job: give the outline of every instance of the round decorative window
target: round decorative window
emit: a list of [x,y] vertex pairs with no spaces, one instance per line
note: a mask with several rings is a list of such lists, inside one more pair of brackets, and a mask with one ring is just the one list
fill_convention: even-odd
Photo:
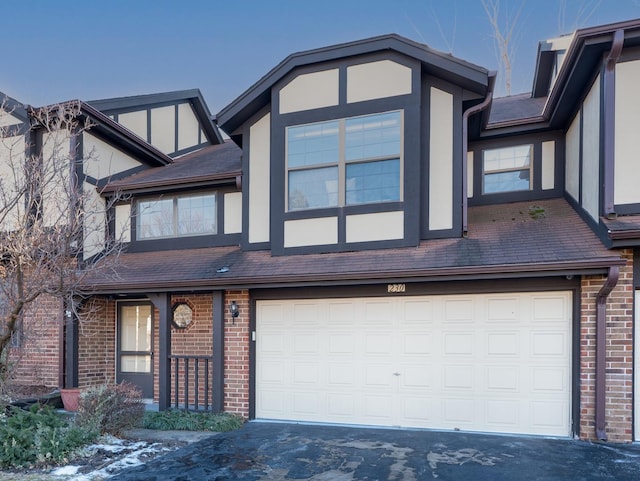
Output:
[[188,304],[184,303],[178,303],[173,309],[173,323],[176,328],[183,329],[189,326],[192,321],[193,317],[193,312],[191,308]]

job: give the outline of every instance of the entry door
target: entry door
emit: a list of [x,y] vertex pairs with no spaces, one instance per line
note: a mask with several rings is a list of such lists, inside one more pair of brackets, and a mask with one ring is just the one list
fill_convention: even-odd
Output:
[[116,377],[118,382],[124,381],[138,386],[142,390],[144,398],[153,398],[153,324],[151,303],[120,303],[118,309],[117,340],[117,370]]

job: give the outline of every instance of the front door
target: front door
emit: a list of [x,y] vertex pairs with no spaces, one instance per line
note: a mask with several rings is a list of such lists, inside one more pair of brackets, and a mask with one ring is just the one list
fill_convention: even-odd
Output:
[[150,303],[118,303],[117,333],[117,365],[116,378],[117,382],[127,382],[138,386],[142,391],[144,398],[153,398],[153,324],[152,307]]

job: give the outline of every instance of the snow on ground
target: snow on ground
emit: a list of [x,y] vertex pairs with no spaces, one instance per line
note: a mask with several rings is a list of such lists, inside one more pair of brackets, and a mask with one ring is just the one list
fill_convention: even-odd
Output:
[[[178,446],[169,447],[160,443],[151,443],[142,441],[136,442],[124,440],[111,436],[102,436],[100,442],[85,447],[81,452],[81,457],[75,460],[75,464],[71,464],[54,469],[49,473],[66,481],[93,481],[106,479],[125,469],[140,465],[149,459],[166,453],[178,447]],[[82,460],[89,460],[89,468]]]

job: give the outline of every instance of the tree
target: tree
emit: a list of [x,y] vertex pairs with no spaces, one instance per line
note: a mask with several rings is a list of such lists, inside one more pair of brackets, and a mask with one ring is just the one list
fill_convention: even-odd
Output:
[[492,32],[501,73],[504,79],[506,95],[511,95],[512,85],[512,78],[513,64],[515,57],[517,43],[514,38],[520,15],[524,6],[523,1],[515,14],[507,12],[502,15],[503,20],[501,24],[500,5],[500,0],[480,0],[487,16]]
[[[29,337],[29,325],[24,317],[44,299],[53,297],[63,302],[67,311],[76,310],[79,303],[91,293],[83,281],[89,275],[113,275],[122,244],[106,236],[107,214],[118,195],[107,202],[101,199],[95,190],[83,188],[83,179],[79,177],[79,164],[88,161],[91,156],[77,156],[78,137],[92,126],[88,117],[83,115],[80,102],[70,102],[37,109],[25,108],[29,121],[16,124],[6,120],[17,118],[5,102],[0,111],[2,122],[0,145],[0,389],[11,373],[11,346],[19,334]],[[46,322],[54,323],[63,321],[55,316]],[[109,262],[96,262],[98,257],[103,258],[108,255]],[[88,258],[86,252],[101,252]]]

